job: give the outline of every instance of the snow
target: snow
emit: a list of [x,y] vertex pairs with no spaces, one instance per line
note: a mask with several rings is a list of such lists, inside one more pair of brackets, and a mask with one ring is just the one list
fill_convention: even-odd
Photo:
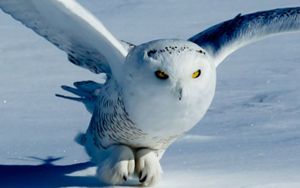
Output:
[[[157,187],[238,188],[300,188],[300,89],[299,80],[300,71],[297,67],[300,62],[300,34],[296,33],[269,38],[241,49],[225,60],[218,68],[218,81],[215,99],[204,119],[184,137],[170,147],[161,161],[164,171],[163,179]],[[0,12],[0,121],[0,187],[92,187],[101,186],[92,175],[94,171],[82,147],[74,143],[74,138],[79,131],[85,131],[89,123],[90,115],[81,104],[57,98],[53,94],[63,92],[59,86],[63,84],[71,85],[75,81],[92,79],[101,82],[101,77],[68,63],[65,54],[2,12]],[[93,12],[116,37],[137,44],[160,38],[180,38],[185,39],[216,23],[231,18],[239,13],[247,13],[281,7],[300,6],[299,0],[236,1],[198,0],[179,1],[171,0],[160,1],[132,0],[121,1],[115,0],[108,1],[100,0],[79,0],[83,5]]]

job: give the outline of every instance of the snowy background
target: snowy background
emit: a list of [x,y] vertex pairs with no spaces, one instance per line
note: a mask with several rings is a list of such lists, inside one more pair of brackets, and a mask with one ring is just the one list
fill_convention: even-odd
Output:
[[[234,188],[300,188],[300,182],[300,33],[296,33],[270,38],[246,47],[231,55],[218,69],[218,81],[215,99],[209,111],[201,122],[183,138],[170,147],[162,160],[164,172],[163,178],[158,187]],[[89,123],[90,115],[81,104],[56,98],[54,93],[64,93],[59,86],[63,84],[71,85],[74,81],[93,79],[101,82],[101,77],[68,63],[65,54],[37,35],[0,11],[0,159],[0,187],[95,187],[100,186],[95,178],[91,176],[93,170],[83,149],[72,140],[79,131],[85,131]],[[233,17],[240,13],[246,13],[282,7],[300,6],[299,0],[261,0],[245,1],[241,0],[229,1],[207,0],[148,0],[80,0],[80,2],[97,16],[117,38],[137,44],[160,38],[188,38],[210,26]]]

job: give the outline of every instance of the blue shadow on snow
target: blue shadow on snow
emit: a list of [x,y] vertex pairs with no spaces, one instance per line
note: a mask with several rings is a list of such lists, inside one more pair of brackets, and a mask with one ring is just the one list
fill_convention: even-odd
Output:
[[[95,176],[86,176],[82,177],[70,176],[66,175],[74,172],[83,170],[90,167],[95,166],[89,162],[79,163],[68,165],[55,165],[51,163],[62,158],[50,158],[43,160],[43,164],[39,165],[0,165],[0,187],[101,187],[105,186],[98,181]],[[41,159],[34,157],[30,158],[41,160]]]

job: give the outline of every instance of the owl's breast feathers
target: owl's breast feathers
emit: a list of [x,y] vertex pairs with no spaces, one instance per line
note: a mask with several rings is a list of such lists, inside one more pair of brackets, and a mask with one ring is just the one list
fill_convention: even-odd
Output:
[[138,127],[130,118],[130,116],[127,112],[124,103],[121,89],[114,80],[109,80],[101,89],[92,117],[87,133],[91,135],[93,138],[94,143],[97,147],[106,148],[111,145],[116,144],[121,144],[128,145],[134,148],[148,147],[154,149],[164,149],[172,143],[180,135],[175,135],[171,137],[161,138],[147,133],[143,130]]
[[134,144],[137,140],[141,140],[145,135],[142,130],[138,129],[130,118],[125,108],[122,96],[121,89],[113,80],[109,80],[101,90],[93,114],[88,131],[93,134],[94,140],[94,144],[100,147],[107,147],[113,144],[127,144],[125,145]]

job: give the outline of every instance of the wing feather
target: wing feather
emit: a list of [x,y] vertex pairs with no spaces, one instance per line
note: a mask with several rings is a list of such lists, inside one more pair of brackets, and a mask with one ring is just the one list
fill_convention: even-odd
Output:
[[216,61],[216,66],[218,66],[225,58],[236,50],[246,45],[269,36],[276,34],[287,32],[300,31],[300,7],[295,7],[293,8],[285,8],[266,11],[258,12],[250,14],[244,15],[239,14],[235,18],[213,26],[189,39],[191,41],[196,43],[205,49],[212,54]]
[[88,69],[96,73],[104,72],[110,74],[118,69],[118,66],[125,61],[124,60],[128,52],[122,45],[103,25],[103,24],[74,0],[0,0],[0,8],[5,12],[9,14],[14,18],[46,39],[59,48],[67,53],[70,61],[75,64]]

